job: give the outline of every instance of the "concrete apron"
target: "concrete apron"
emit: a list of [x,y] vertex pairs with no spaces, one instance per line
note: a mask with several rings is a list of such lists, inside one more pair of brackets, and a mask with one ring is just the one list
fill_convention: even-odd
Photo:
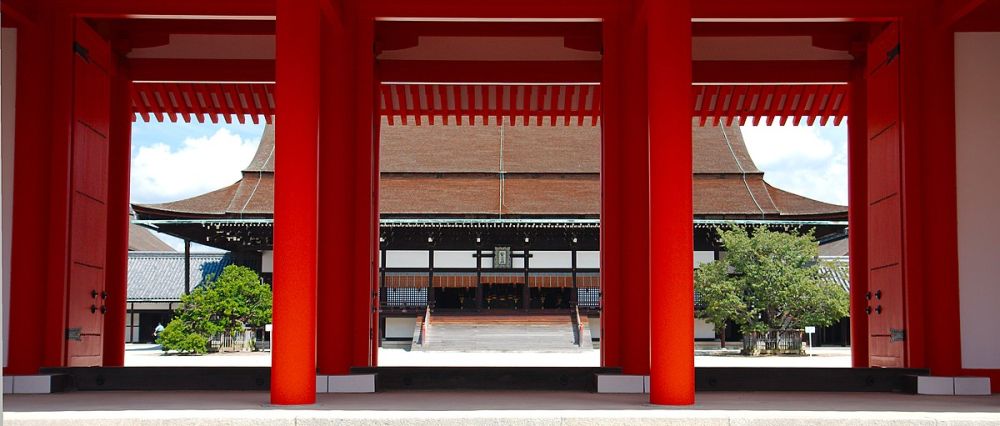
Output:
[[902,425],[946,423],[951,424],[1000,425],[1000,395],[982,397],[905,395],[881,393],[797,393],[761,392],[749,393],[707,392],[698,394],[698,404],[688,407],[652,407],[645,395],[612,395],[575,392],[400,391],[372,394],[318,394],[317,404],[306,407],[268,407],[266,392],[76,392],[48,395],[8,395],[5,399],[4,425],[36,425],[66,422],[85,425],[272,425],[338,424],[343,425],[495,425],[501,424],[538,425],[562,424],[599,425],[604,424],[787,425],[831,425],[854,424]]

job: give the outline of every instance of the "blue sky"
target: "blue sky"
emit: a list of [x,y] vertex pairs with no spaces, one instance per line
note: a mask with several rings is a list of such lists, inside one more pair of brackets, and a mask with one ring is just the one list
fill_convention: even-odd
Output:
[[[179,200],[221,188],[236,182],[256,150],[264,125],[177,123],[145,123],[140,121],[133,124],[131,193],[132,203],[156,203]],[[748,149],[758,168],[764,171],[767,182],[782,189],[830,203],[847,205],[847,126],[746,126],[742,128]],[[165,240],[176,248],[182,247],[180,240],[164,236]],[[208,247],[197,247],[198,251],[208,251]]]

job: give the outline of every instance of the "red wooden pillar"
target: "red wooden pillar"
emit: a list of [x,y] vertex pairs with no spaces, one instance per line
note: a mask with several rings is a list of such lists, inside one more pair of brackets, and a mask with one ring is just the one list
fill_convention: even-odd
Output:
[[863,62],[855,66],[855,74],[850,84],[850,115],[848,121],[848,154],[849,226],[850,263],[849,267],[850,287],[851,348],[852,366],[856,368],[869,367],[868,334],[868,316],[865,309],[869,305],[866,296],[868,289],[868,207],[867,183],[868,145],[867,106],[865,72],[866,68]]
[[618,16],[609,16],[603,23],[602,31],[605,48],[602,65],[602,72],[601,165],[601,214],[600,237],[601,339],[601,365],[605,367],[621,367],[620,330],[622,306],[620,273],[621,269],[620,256],[623,231],[621,220],[621,194],[619,190],[622,170],[620,149],[623,123],[621,88],[621,55],[619,47],[622,23]]
[[350,338],[353,351],[352,366],[373,366],[372,343],[374,333],[372,295],[376,275],[373,270],[374,255],[377,250],[377,236],[373,229],[373,220],[377,221],[375,180],[377,176],[375,133],[374,129],[378,121],[374,120],[375,103],[374,92],[374,18],[369,15],[361,1],[354,5],[357,9],[354,13],[354,40],[353,38],[356,96],[353,107],[357,111],[355,117],[354,161],[356,168],[353,206],[355,210],[354,225],[354,248],[356,256],[353,266],[355,274],[352,286],[354,291],[351,302],[353,326]]
[[284,111],[276,121],[276,176],[274,247],[274,330],[271,381],[271,403],[276,404],[310,404],[315,402],[316,390],[317,206],[317,190],[320,89],[320,0],[303,0],[295,2],[282,1],[277,4],[276,105]]
[[650,400],[652,404],[681,405],[694,404],[693,241],[691,97],[691,6],[689,1],[648,0],[646,12],[648,17],[648,48],[650,191],[651,340],[650,373]]
[[[962,375],[960,307],[957,228],[956,126],[955,103],[955,54],[954,33],[952,29],[928,20],[920,27],[922,60],[919,66],[924,74],[919,77],[921,92],[919,124],[921,128],[919,139],[920,174],[923,180],[920,188],[922,199],[920,210],[922,223],[918,227],[924,239],[921,249],[924,292],[922,316],[913,320],[920,321],[926,333],[923,339],[913,343],[922,344],[927,366],[934,375]],[[993,390],[999,386],[994,371]],[[915,352],[919,348],[911,345],[910,350]],[[973,372],[979,376],[989,373]],[[904,133],[904,144],[909,142]]]
[[10,308],[9,321],[17,327],[9,327],[8,362],[3,375],[36,374],[42,365],[44,341],[46,273],[48,269],[47,248],[48,211],[49,200],[47,191],[50,183],[48,156],[49,137],[52,125],[48,102],[52,72],[51,55],[40,54],[49,50],[52,35],[42,21],[18,28],[17,47],[15,142],[12,229]]
[[323,309],[318,310],[318,335],[317,366],[320,374],[329,375],[349,374],[352,359],[351,320],[352,293],[354,281],[353,211],[344,207],[345,202],[354,196],[355,164],[353,160],[354,118],[355,111],[353,100],[355,96],[352,39],[341,8],[331,8],[332,16],[326,16],[321,31],[322,42],[321,63],[321,103],[319,207],[320,214],[319,235],[324,244],[319,245],[318,300]]
[[42,52],[52,56],[50,80],[51,87],[48,118],[41,118],[42,122],[51,127],[50,143],[47,154],[49,162],[48,215],[46,295],[43,303],[32,307],[44,306],[44,352],[42,362],[44,366],[62,366],[67,364],[67,343],[66,334],[67,322],[70,243],[70,201],[71,183],[70,168],[73,131],[74,56],[72,50],[77,22],[63,7],[55,6],[49,12],[51,19],[43,21],[49,27],[44,30],[51,32],[51,44]]
[[104,303],[108,310],[104,317],[103,366],[124,366],[127,281],[127,268],[129,228],[129,190],[131,134],[131,106],[130,89],[131,83],[124,66],[118,63],[115,74],[111,77],[111,102],[109,144],[107,245],[106,257],[105,288],[107,298]]
[[638,10],[640,2],[626,2],[629,6],[623,17],[625,23],[621,62],[624,71],[621,75],[624,96],[620,105],[624,127],[620,142],[622,179],[621,185],[617,190],[621,192],[622,236],[621,245],[621,301],[626,304],[621,307],[621,364],[624,374],[635,375],[648,375],[650,366],[650,250],[649,168],[648,129],[647,82],[646,19]]

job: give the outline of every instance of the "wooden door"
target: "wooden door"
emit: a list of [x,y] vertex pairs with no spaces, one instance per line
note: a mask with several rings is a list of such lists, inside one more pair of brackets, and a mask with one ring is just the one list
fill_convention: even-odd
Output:
[[76,24],[74,49],[73,118],[71,162],[69,282],[67,300],[67,366],[101,366],[103,351],[103,319],[107,294],[105,293],[108,173],[108,142],[110,111],[110,76],[111,54],[109,44],[88,25],[81,21]]
[[905,363],[905,349],[903,275],[902,236],[900,87],[900,48],[898,27],[893,23],[871,41],[868,53],[868,203],[869,223],[868,242],[869,264],[869,286],[866,296],[868,303],[866,310],[869,323],[869,360],[872,367],[903,367]]

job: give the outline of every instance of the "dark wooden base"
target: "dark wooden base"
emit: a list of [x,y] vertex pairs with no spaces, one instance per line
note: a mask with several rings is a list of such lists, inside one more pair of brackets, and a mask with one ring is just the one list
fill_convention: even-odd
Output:
[[[376,389],[380,391],[407,390],[542,390],[595,392],[597,374],[620,374],[620,368],[577,367],[378,367],[352,369],[356,373],[376,373]],[[696,391],[706,391],[891,392],[916,393],[916,376],[926,375],[928,371],[919,369],[773,368],[696,368]],[[270,367],[92,367],[51,369],[45,372],[64,374],[58,390],[222,390],[237,391],[270,389]]]

